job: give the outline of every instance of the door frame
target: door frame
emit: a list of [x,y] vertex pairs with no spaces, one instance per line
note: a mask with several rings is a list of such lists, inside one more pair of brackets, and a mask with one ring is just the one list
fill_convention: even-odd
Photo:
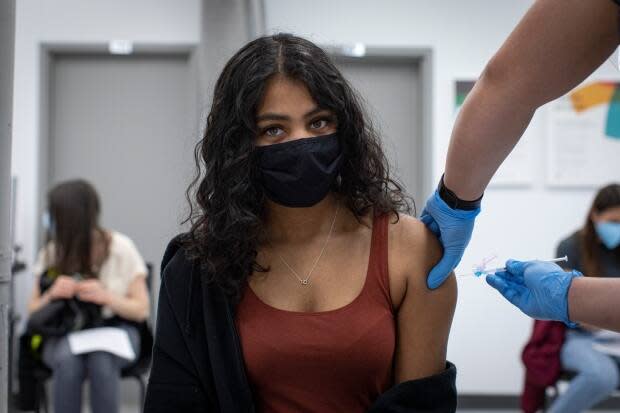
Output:
[[[39,168],[38,172],[37,217],[42,215],[46,206],[46,194],[50,187],[49,177],[50,173],[50,97],[51,82],[50,75],[54,59],[59,55],[99,55],[124,56],[110,53],[108,42],[69,43],[57,42],[45,42],[40,44],[39,51],[40,58],[39,81],[38,151],[37,156]],[[189,82],[198,85],[199,72],[198,61],[198,44],[190,43],[137,43],[132,43],[133,51],[126,57],[142,56],[183,57],[187,59],[190,71]],[[200,121],[203,116],[199,111],[203,108],[200,104],[200,91],[197,86],[190,97],[192,107],[196,108],[193,121],[197,137],[201,128]],[[36,244],[41,246],[44,241],[44,230],[38,225]]]
[[435,186],[433,179],[433,96],[433,52],[431,48],[423,47],[399,47],[373,46],[363,45],[364,52],[362,56],[356,56],[351,53],[352,47],[348,45],[322,45],[321,47],[335,60],[343,62],[362,62],[403,63],[410,64],[418,70],[420,81],[420,86],[417,99],[419,104],[419,116],[420,124],[417,128],[421,138],[420,147],[421,152],[419,158],[421,162],[418,169],[419,177],[418,187],[421,193],[408,193],[416,200],[416,211],[418,215],[421,213],[423,204],[428,196],[433,190]]

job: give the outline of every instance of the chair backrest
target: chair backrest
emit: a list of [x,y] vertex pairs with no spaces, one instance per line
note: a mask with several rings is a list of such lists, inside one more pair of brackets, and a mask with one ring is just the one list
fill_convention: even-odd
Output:
[[154,268],[152,263],[148,262],[144,265],[146,265],[147,271],[146,281],[149,292],[150,292],[152,288],[152,284],[153,268]]
[[152,263],[148,262],[146,264],[147,270],[146,283],[149,296],[149,317],[152,321],[152,318],[154,314],[154,302],[152,294],[153,278],[153,272],[154,266]]
[[[140,375],[146,372],[150,366],[152,354],[153,338],[152,330],[148,319],[143,322],[137,324],[140,336],[140,351],[135,362],[129,365],[122,370],[122,375],[125,376]],[[149,293],[149,299],[151,310],[150,314],[152,314],[153,305],[151,297],[153,265],[152,263],[146,263],[147,271],[146,282]]]

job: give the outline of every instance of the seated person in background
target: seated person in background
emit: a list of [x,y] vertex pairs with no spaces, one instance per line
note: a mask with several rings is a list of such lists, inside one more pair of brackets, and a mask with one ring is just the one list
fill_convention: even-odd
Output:
[[[83,180],[63,182],[48,193],[48,211],[43,219],[47,229],[47,242],[38,255],[33,271],[37,277],[28,309],[31,314],[52,301],[75,298],[81,301],[101,306],[101,314],[105,324],[121,328],[127,332],[135,352],[139,353],[139,332],[130,321],[141,322],[149,316],[149,299],[146,281],[147,270],[144,262],[132,241],[123,234],[102,228],[98,224],[100,209],[99,198],[94,188]],[[44,338],[43,360],[53,371],[53,404],[55,412],[68,413],[80,412],[82,403],[82,383],[87,377],[90,383],[91,407],[92,413],[113,413],[119,411],[120,369],[131,362],[106,352],[95,352],[82,355],[73,355],[65,336]],[[40,276],[46,274],[57,274],[52,285],[43,293],[40,289]]]
[[[557,256],[568,255],[568,261],[565,265],[566,269],[576,269],[584,274],[605,277],[620,277],[620,184],[611,184],[599,190],[593,202],[584,227],[560,243],[557,250]],[[593,348],[594,329],[582,324],[579,328],[568,330],[560,354],[562,368],[577,374],[570,384],[569,388],[557,398],[548,410],[549,413],[567,413],[584,411],[611,395],[619,385],[619,371],[618,360]]]

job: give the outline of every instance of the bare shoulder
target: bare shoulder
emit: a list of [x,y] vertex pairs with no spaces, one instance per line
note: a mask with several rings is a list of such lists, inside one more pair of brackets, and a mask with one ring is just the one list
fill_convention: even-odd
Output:
[[[435,290],[428,290],[426,283],[426,279],[431,269],[438,263],[442,256],[443,250],[437,238],[420,220],[405,214],[390,216],[389,235],[389,265],[390,277],[394,280],[390,283],[395,286],[394,303],[399,304],[404,298],[406,292],[421,296],[435,296],[437,300],[442,298],[448,301],[456,301],[456,282],[453,276],[448,278],[442,287]],[[397,300],[399,292],[401,300]]]
[[395,379],[397,383],[438,374],[445,369],[448,339],[457,298],[456,281],[452,275],[442,286],[434,290],[428,289],[426,281],[429,272],[442,257],[442,249],[439,242],[423,223],[413,217],[401,214],[397,222],[392,216],[389,234],[389,256],[390,284],[395,286],[393,299],[397,312],[397,326],[398,342],[395,357]]

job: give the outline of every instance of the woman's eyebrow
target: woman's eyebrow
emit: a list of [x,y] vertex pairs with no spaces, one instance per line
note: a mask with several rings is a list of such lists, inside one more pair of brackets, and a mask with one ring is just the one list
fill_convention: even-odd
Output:
[[315,107],[315,108],[308,112],[304,115],[304,118],[308,118],[316,114],[328,110],[319,107]]
[[[261,121],[272,120],[283,121],[287,121],[291,119],[290,116],[282,114],[270,112],[268,112],[257,116],[256,121],[257,123]],[[305,118],[308,118],[321,112],[325,112],[329,110],[318,107],[317,106],[302,116]]]
[[290,120],[290,117],[286,115],[274,113],[266,113],[258,116],[257,115],[256,122],[258,122],[268,120],[276,120],[283,121]]

